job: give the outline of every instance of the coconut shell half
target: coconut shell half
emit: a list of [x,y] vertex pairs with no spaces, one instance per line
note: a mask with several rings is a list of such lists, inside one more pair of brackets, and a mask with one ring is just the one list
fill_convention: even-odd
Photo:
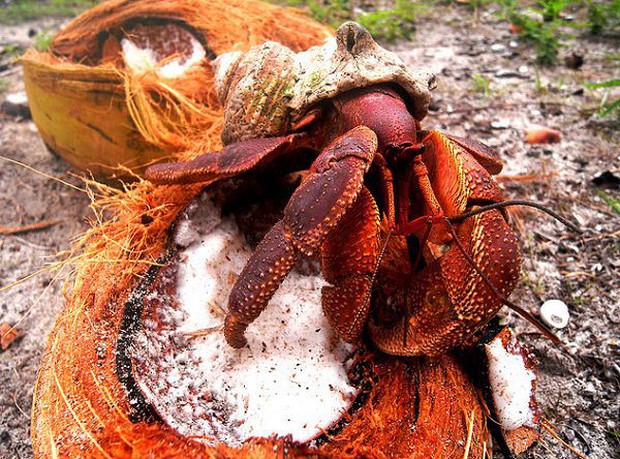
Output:
[[[22,58],[26,88],[33,118],[46,145],[54,152],[79,168],[88,170],[99,178],[129,175],[129,171],[139,173],[152,162],[200,147],[205,144],[205,134],[216,129],[221,120],[220,106],[213,91],[213,75],[209,62],[223,52],[246,48],[270,40],[280,41],[294,49],[301,50],[320,43],[331,33],[328,29],[293,9],[280,7],[255,0],[229,2],[221,0],[151,0],[147,1],[109,0],[87,11],[70,23],[54,37],[49,53],[29,51]],[[145,54],[163,64],[144,68]],[[192,42],[200,52],[194,60],[190,60]]]

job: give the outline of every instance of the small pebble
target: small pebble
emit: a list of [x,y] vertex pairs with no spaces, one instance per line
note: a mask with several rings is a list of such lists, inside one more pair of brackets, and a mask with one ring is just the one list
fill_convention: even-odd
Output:
[[520,77],[519,73],[518,73],[513,70],[507,69],[500,68],[502,69],[498,69],[495,73],[494,76],[498,78],[511,78]]
[[597,392],[595,387],[593,383],[592,382],[588,382],[583,389],[583,390],[586,394],[593,395]]
[[547,325],[559,329],[565,328],[567,326],[570,316],[567,305],[562,300],[547,300],[541,305],[540,314],[542,321]]
[[506,120],[500,119],[502,120],[496,120],[491,122],[491,127],[494,129],[505,129],[509,128],[510,125],[508,121]]
[[6,114],[13,117],[18,117],[24,119],[30,119],[30,111],[28,103],[27,94],[23,91],[16,92],[7,94],[4,102],[2,103],[1,110]]
[[492,45],[491,46],[490,48],[492,52],[501,52],[505,50],[506,48],[506,46],[500,43],[496,43]]
[[521,74],[527,74],[531,71],[530,70],[529,66],[525,65],[521,65],[518,69],[518,72]]

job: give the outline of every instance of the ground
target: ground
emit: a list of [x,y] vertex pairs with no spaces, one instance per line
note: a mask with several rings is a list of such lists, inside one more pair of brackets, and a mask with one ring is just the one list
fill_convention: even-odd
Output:
[[[413,40],[390,45],[411,67],[431,67],[440,78],[426,125],[482,140],[497,150],[505,163],[503,184],[509,197],[541,202],[577,222],[586,232],[578,236],[544,214],[522,210],[514,214],[525,247],[522,281],[511,299],[536,315],[543,300],[557,298],[567,302],[572,317],[567,328],[558,332],[564,344],[554,347],[515,313],[503,311],[523,342],[532,349],[539,361],[538,400],[546,416],[555,424],[562,439],[591,458],[619,457],[620,372],[618,346],[620,314],[620,216],[618,212],[620,164],[620,133],[613,117],[600,118],[596,113],[603,91],[584,88],[584,83],[618,78],[618,63],[609,57],[617,52],[617,38],[595,39],[580,33],[560,53],[560,64],[553,67],[536,67],[532,47],[510,32],[508,23],[499,19],[492,7],[474,12],[465,5],[439,6],[417,24]],[[2,114],[0,120],[0,224],[3,228],[50,220],[59,221],[47,230],[16,235],[0,235],[0,286],[5,286],[48,265],[59,251],[69,248],[72,239],[87,229],[90,213],[86,194],[61,183],[57,179],[81,185],[68,164],[49,153],[39,138],[34,123]],[[29,432],[31,400],[36,373],[46,337],[63,303],[61,282],[53,279],[62,273],[45,272],[0,294],[0,322],[17,323],[26,335],[0,356],[0,458],[31,458]],[[30,28],[36,32],[59,26],[58,20],[38,20],[31,23],[2,27],[0,34],[2,91],[9,92],[22,89],[20,68],[7,59],[7,50],[31,45]],[[539,126],[560,130],[561,142],[550,145],[529,145],[523,141],[527,130]],[[534,450],[531,457],[575,457],[548,435]],[[584,57],[584,66],[575,71],[563,65],[563,57],[574,53]],[[39,171],[7,161],[17,160]],[[595,178],[606,172],[607,181]]]

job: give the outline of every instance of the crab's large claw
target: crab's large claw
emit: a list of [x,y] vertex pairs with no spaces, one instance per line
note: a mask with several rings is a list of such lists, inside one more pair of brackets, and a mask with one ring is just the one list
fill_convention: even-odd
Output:
[[145,177],[154,183],[161,184],[182,184],[204,182],[209,182],[233,176],[272,162],[276,158],[300,145],[305,139],[305,134],[292,134],[286,136],[254,139],[237,142],[226,146],[221,150],[202,154],[194,159],[186,162],[164,163],[151,166],[145,171]]
[[[452,233],[447,218],[431,231],[422,249],[426,267],[410,276],[409,288],[394,293],[391,303],[397,305],[406,319],[389,324],[369,324],[371,336],[376,346],[387,353],[398,355],[439,355],[461,344],[493,317],[501,307],[504,299],[510,294],[518,279],[521,262],[518,240],[501,210],[492,210],[469,218],[454,227]],[[467,139],[454,138],[434,131],[425,138],[426,151],[423,159],[428,171],[428,178],[432,187],[432,193],[446,217],[456,216],[482,203],[503,201],[502,192],[488,172],[501,170],[501,162],[485,147]],[[430,215],[428,206],[421,206],[421,215]]]
[[373,131],[360,125],[339,137],[324,149],[314,162],[308,175],[294,193],[284,211],[283,219],[275,225],[259,244],[237,280],[229,297],[229,308],[225,323],[224,331],[227,342],[238,349],[246,344],[244,333],[248,325],[258,317],[292,267],[298,254],[312,255],[321,245],[329,231],[337,224],[356,200],[363,186],[363,179],[375,155],[377,147],[377,138]]

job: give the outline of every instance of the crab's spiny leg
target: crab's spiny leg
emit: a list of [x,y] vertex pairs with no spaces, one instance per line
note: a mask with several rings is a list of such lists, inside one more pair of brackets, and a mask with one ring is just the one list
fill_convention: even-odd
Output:
[[485,273],[480,268],[465,249],[457,234],[455,229],[449,221],[447,221],[447,226],[453,237],[453,239],[459,249],[469,264],[479,275],[483,281],[500,300],[507,306],[517,312],[529,321],[535,326],[548,338],[555,344],[559,344],[561,342],[559,338],[548,329],[543,324],[522,308],[508,300],[500,293]]
[[302,144],[307,138],[307,134],[292,134],[286,136],[245,140],[228,145],[219,151],[205,153],[190,161],[183,162],[156,164],[147,169],[145,175],[148,180],[160,184],[181,184],[213,181],[236,175],[272,161],[277,157]]
[[[468,219],[455,230],[462,245],[453,244],[442,257],[429,263],[425,268],[412,276],[410,289],[394,300],[405,306],[409,300],[414,307],[407,320],[407,343],[403,345],[403,321],[392,327],[371,324],[370,329],[373,341],[377,347],[387,353],[395,355],[439,355],[460,344],[495,315],[518,278],[520,259],[517,240],[499,211],[495,210]],[[489,284],[480,276],[480,272],[484,272]],[[465,254],[475,263],[476,269],[468,261]]]
[[500,211],[495,210],[475,216],[465,221],[452,231],[448,217],[466,210],[473,202],[502,200],[501,192],[485,168],[463,147],[437,131],[432,131],[425,139],[427,149],[422,156],[425,167],[414,167],[417,187],[424,202],[424,215],[398,227],[398,232],[404,235],[413,233],[419,237],[422,230],[431,228],[430,237],[447,233],[448,241],[442,236],[436,240],[440,243],[453,242],[439,258],[427,260],[426,268],[412,275],[410,287],[393,300],[404,310],[413,307],[407,314],[407,321],[398,323],[394,326],[370,325],[372,341],[384,352],[399,355],[438,355],[460,344],[489,320],[499,309],[518,278],[520,266],[520,254],[517,240]]
[[258,246],[237,280],[229,298],[229,309],[224,328],[226,340],[233,347],[243,347],[246,343],[244,332],[248,325],[258,317],[292,267],[298,253],[312,255],[321,245],[327,235],[338,223],[362,190],[364,176],[372,162],[377,149],[377,137],[373,131],[363,126],[358,126],[339,137],[324,149],[311,166],[310,172],[293,194],[284,211],[283,219],[275,225]]
[[225,338],[232,347],[239,348],[247,345],[244,334],[246,327],[259,316],[294,264],[296,259],[296,251],[292,242],[292,236],[284,222],[280,221],[271,229],[259,244],[235,283],[229,298],[228,312],[226,316],[224,330]]
[[394,181],[392,173],[383,155],[379,153],[375,156],[374,163],[376,164],[379,175],[383,200],[383,206],[385,209],[385,213],[391,228],[394,228],[396,224],[396,215],[394,189]]
[[322,288],[322,301],[323,309],[330,324],[345,341],[353,343],[359,339],[367,320],[369,310],[371,290],[381,246],[379,210],[370,192],[365,187],[355,202],[325,240],[322,247],[322,271],[326,281],[332,285]]

